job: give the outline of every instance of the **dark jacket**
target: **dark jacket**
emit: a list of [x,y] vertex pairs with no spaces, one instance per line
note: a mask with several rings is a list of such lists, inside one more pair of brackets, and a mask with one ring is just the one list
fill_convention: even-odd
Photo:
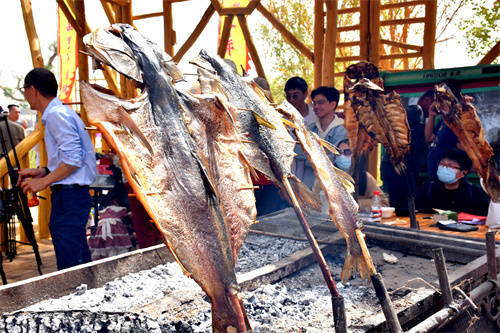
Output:
[[438,181],[434,181],[430,183],[428,193],[428,202],[429,208],[435,208],[454,211],[458,213],[464,212],[477,215],[486,216],[488,211],[489,202],[489,198],[485,192],[480,188],[471,184],[465,180],[461,178],[458,189],[454,190],[447,190],[442,182]]

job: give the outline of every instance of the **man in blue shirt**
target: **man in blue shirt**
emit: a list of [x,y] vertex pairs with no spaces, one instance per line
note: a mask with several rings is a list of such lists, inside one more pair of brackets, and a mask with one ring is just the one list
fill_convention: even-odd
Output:
[[58,84],[53,73],[43,68],[35,68],[26,75],[24,82],[23,93],[31,108],[42,113],[41,120],[45,127],[44,137],[46,146],[48,161],[47,167],[26,169],[19,171],[19,184],[25,192],[36,193],[50,186],[52,194],[51,199],[52,208],[49,227],[51,234],[57,261],[58,269],[62,269],[89,262],[91,258],[86,237],[86,225],[89,215],[91,204],[89,185],[95,180],[96,172],[96,163],[93,145],[81,119],[73,110],[63,104],[57,97]]

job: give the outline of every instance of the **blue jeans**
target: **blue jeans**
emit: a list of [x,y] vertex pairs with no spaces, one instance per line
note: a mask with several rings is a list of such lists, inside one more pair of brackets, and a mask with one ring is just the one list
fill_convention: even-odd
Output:
[[88,188],[72,188],[70,189],[61,189],[52,193],[51,200],[52,204],[49,227],[56,256],[58,270],[89,262],[91,261],[91,256],[86,237],[86,226],[89,216],[91,205],[91,199]]

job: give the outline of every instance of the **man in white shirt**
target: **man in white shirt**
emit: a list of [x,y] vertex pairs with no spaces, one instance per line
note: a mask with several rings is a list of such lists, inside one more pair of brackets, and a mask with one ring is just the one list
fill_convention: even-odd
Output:
[[286,81],[285,88],[284,88],[286,100],[294,106],[304,118],[306,125],[312,124],[316,119],[312,106],[304,102],[308,95],[308,86],[306,82],[303,78],[295,76]]

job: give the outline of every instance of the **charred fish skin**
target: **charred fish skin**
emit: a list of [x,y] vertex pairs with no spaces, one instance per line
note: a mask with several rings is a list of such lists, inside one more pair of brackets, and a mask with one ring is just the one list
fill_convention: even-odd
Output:
[[[342,173],[335,169],[331,161],[321,145],[319,137],[310,131],[305,124],[303,117],[295,108],[285,101],[280,107],[286,109],[290,119],[294,126],[294,131],[303,149],[306,153],[316,175],[316,177],[327,198],[329,205],[329,213],[333,221],[345,239],[347,244],[347,253],[345,263],[342,271],[341,278],[343,282],[347,281],[358,269],[362,277],[367,277],[368,265],[363,257],[362,250],[356,235],[356,229],[360,229],[364,226],[357,215],[358,206],[341,180],[339,174]],[[344,181],[353,181],[345,179]],[[348,185],[352,186],[352,182]]]
[[269,103],[265,101],[245,82],[241,78],[223,59],[216,55],[211,55],[202,49],[198,55],[215,70],[224,88],[229,101],[238,108],[238,117],[237,122],[239,133],[245,133],[250,141],[256,143],[258,147],[268,158],[271,174],[263,172],[250,157],[249,159],[252,166],[262,172],[270,179],[279,186],[285,197],[289,197],[282,180],[288,178],[300,204],[306,209],[320,209],[319,201],[312,192],[293,175],[291,166],[293,162],[295,142],[283,124],[281,116]]
[[250,174],[250,167],[242,154],[242,145],[235,128],[234,120],[237,116],[235,108],[226,102],[223,96],[216,94],[210,84],[211,79],[210,74],[200,68],[199,75],[201,94],[192,94],[185,92],[181,92],[181,96],[188,107],[190,116],[184,118],[188,128],[201,153],[200,158],[204,164],[217,193],[217,198],[229,229],[228,233],[231,237],[231,242],[233,250],[233,257],[235,261],[251,225],[255,223],[256,215],[255,199]]
[[225,332],[230,326],[241,332],[249,329],[248,320],[241,302],[238,297],[238,288],[233,266],[233,260],[229,236],[211,185],[195,152],[195,147],[183,121],[183,105],[171,83],[172,79],[166,74],[156,54],[149,46],[147,40],[133,28],[127,25],[113,25],[113,29],[132,50],[142,74],[142,78],[149,97],[151,108],[151,123],[145,124],[144,131],[149,133],[150,140],[155,143],[157,153],[149,158],[151,165],[151,172],[162,178],[157,189],[161,194],[154,199],[164,200],[157,204],[146,199],[146,204],[154,207],[153,216],[167,240],[167,243],[187,273],[200,284],[212,301],[213,329],[217,332]]

